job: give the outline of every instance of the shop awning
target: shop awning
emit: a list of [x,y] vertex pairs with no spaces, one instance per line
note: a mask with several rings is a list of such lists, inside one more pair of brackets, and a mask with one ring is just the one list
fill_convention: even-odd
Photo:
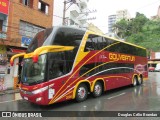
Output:
[[13,53],[18,53],[16,54],[26,52],[26,50],[19,49],[11,48],[10,47],[10,51]]
[[156,64],[160,63],[160,61],[148,61],[148,64]]

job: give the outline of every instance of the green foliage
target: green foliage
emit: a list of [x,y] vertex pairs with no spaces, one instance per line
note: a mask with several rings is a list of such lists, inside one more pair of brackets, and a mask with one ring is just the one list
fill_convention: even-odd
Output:
[[129,42],[142,46],[148,49],[149,50],[159,51],[160,49],[160,19],[154,20],[150,20],[143,14],[138,13],[137,12],[136,17],[129,21],[125,20],[124,19],[116,23],[113,27],[114,32],[116,32],[118,36],[120,36],[122,38],[127,38],[127,40],[125,41]]

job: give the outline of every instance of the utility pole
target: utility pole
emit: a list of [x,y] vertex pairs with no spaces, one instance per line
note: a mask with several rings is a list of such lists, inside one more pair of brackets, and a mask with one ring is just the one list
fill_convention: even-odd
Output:
[[64,0],[64,4],[63,15],[63,23],[61,24],[65,25],[65,18],[66,6],[66,0]]
[[[69,1],[64,0],[64,4],[63,13],[63,22],[62,20],[63,23],[61,24],[65,25],[66,20],[65,22],[66,19],[65,14],[68,8],[70,8],[70,6],[73,6],[71,5],[76,4],[76,0],[67,0]],[[71,4],[67,6],[68,3],[69,3]]]

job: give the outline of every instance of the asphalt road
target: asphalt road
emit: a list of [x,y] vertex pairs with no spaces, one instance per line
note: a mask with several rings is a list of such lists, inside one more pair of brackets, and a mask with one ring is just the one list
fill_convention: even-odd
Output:
[[[89,98],[85,101],[80,103],[77,103],[73,100],[55,104],[48,106],[40,106],[32,104],[27,101],[21,99],[19,95],[20,94],[12,94],[4,95],[0,96],[0,111],[54,111],[104,111],[160,111],[160,73],[156,72],[151,72],[153,73],[149,73],[149,80],[145,81],[143,85],[134,87],[129,86],[109,91],[105,92],[102,96],[98,98],[93,98],[90,94]],[[55,119],[76,119],[81,120],[82,118],[81,117],[75,118],[77,117],[67,118],[59,118],[59,117]],[[129,119],[133,120],[137,120],[134,116]],[[111,118],[116,120],[121,118],[113,118],[113,117]],[[144,118],[140,117],[139,119],[146,119],[148,118]],[[155,117],[152,119],[160,119]],[[45,118],[48,119],[52,119],[50,118]],[[105,118],[100,118],[103,119],[107,119]],[[96,119],[98,118],[93,118]]]

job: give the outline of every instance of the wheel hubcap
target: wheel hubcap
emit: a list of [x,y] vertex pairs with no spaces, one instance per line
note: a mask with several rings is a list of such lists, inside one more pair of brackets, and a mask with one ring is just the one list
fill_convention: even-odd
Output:
[[95,88],[95,92],[96,94],[100,94],[101,90],[101,87],[98,85],[96,85]]
[[80,98],[84,98],[86,93],[86,92],[85,88],[81,87],[81,89],[80,87],[78,91],[78,95]]

